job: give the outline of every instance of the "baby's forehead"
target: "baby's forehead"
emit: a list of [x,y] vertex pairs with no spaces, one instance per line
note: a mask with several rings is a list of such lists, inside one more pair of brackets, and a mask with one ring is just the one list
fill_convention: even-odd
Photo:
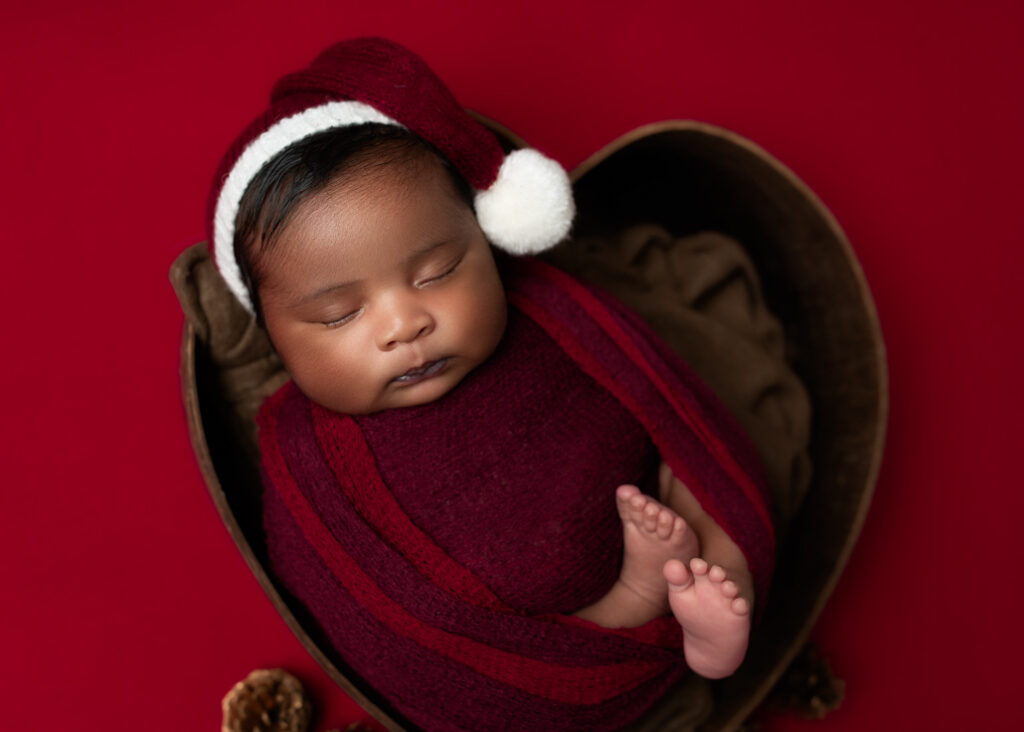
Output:
[[443,162],[428,152],[420,158],[392,161],[385,165],[361,166],[335,178],[323,189],[301,204],[275,245],[281,257],[300,258],[313,268],[319,263],[341,269],[344,263],[337,259],[351,255],[354,260],[366,262],[375,259],[403,263],[432,252],[442,256],[460,242],[483,236],[469,200],[462,196]]
[[[341,208],[351,211],[370,206],[383,199],[411,198],[415,195],[432,195],[454,206],[448,212],[463,215],[467,210],[475,216],[471,188],[452,167],[437,155],[425,148],[414,148],[399,156],[387,154],[370,156],[334,173],[327,185],[310,200],[311,210]],[[448,211],[448,206],[441,208],[440,214]]]

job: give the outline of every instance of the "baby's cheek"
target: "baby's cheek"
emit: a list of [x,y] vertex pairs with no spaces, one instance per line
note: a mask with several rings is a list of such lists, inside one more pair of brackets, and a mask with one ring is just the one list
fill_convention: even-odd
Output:
[[490,348],[494,348],[504,332],[507,318],[507,308],[503,292],[498,291],[497,293],[488,291],[485,297],[477,301],[474,316],[476,322],[475,327],[481,342],[489,344]]
[[346,355],[346,351],[339,338],[333,337],[329,329],[324,328],[324,333],[314,333],[308,332],[290,342],[287,347],[287,352],[281,354],[287,369],[300,388],[313,400],[324,404],[330,399],[333,386],[337,384],[339,374],[349,370],[350,357]]

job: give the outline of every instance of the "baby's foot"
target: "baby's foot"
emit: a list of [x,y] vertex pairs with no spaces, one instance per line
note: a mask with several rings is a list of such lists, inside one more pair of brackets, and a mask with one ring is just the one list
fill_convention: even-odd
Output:
[[636,486],[624,485],[616,490],[616,500],[624,531],[624,556],[619,582],[650,604],[654,612],[651,619],[668,611],[667,584],[662,570],[669,559],[688,561],[698,554],[697,534],[676,513],[640,491]]
[[687,567],[682,561],[669,561],[664,566],[664,576],[669,586],[668,598],[673,613],[682,627],[684,636],[684,653],[688,664],[697,674],[709,678],[721,678],[732,674],[744,659],[750,631],[750,602],[740,595],[739,585],[727,577],[723,567],[711,565],[701,558],[693,558]]

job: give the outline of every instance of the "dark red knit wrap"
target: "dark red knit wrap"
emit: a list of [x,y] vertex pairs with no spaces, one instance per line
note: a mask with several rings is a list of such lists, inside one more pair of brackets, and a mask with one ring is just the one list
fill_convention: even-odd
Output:
[[668,615],[635,629],[605,629],[567,614],[603,596],[619,573],[622,529],[614,508],[614,489],[623,482],[649,482],[661,456],[746,554],[760,599],[766,595],[773,565],[773,530],[760,469],[750,443],[708,389],[636,317],[557,270],[529,259],[506,262],[504,274],[511,308],[508,330],[496,353],[449,394],[429,405],[353,418],[315,406],[290,383],[268,400],[259,417],[265,486],[265,523],[273,573],[306,607],[343,660],[412,723],[429,730],[614,730],[638,717],[686,672],[678,624]]

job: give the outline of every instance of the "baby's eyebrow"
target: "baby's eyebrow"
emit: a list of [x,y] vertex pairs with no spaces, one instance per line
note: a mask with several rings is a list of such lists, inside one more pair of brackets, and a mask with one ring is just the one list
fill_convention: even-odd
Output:
[[430,243],[413,251],[406,259],[406,264],[411,263],[420,258],[428,254],[453,242],[452,238],[445,237]]
[[[337,291],[351,288],[362,283],[361,279],[329,284],[311,293],[299,296],[295,301],[295,306],[301,306]],[[442,238],[419,248],[410,253],[405,259],[405,264],[410,264],[436,250],[453,243],[453,238]]]
[[299,296],[295,301],[295,305],[301,305],[306,304],[336,291],[350,288],[360,283],[360,280],[354,280],[345,282],[329,284],[309,294]]

